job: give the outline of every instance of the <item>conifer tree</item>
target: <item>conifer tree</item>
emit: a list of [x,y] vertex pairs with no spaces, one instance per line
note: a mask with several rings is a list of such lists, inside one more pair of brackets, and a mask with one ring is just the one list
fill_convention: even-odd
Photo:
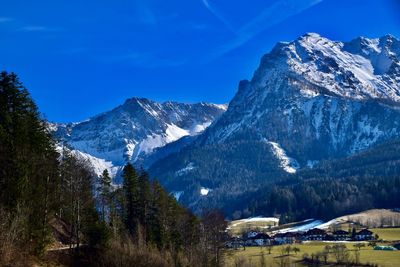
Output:
[[106,214],[109,213],[111,198],[111,179],[110,177],[107,169],[105,169],[100,177],[100,182],[98,190],[99,191],[101,206],[101,211],[102,219],[105,223],[106,219]]
[[124,180],[123,185],[125,196],[125,214],[124,218],[125,224],[131,236],[137,239],[138,238],[137,234],[139,222],[139,203],[138,180],[138,176],[132,164],[129,163],[124,167],[122,176]]

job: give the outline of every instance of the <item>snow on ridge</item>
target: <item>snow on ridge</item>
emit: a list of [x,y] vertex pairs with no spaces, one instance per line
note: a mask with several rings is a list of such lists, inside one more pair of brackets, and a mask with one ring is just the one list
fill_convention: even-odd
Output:
[[228,109],[228,104],[210,104],[213,106],[225,111]]
[[279,144],[275,142],[267,141],[272,147],[272,150],[274,154],[280,161],[280,165],[283,169],[285,171],[289,173],[296,173],[297,169],[301,168],[300,167],[299,163],[293,158],[291,158],[287,156],[285,151]]
[[[300,80],[305,80],[311,83],[324,88],[336,95],[357,100],[374,99],[388,99],[396,102],[400,102],[400,92],[398,79],[393,79],[386,74],[399,57],[395,52],[393,47],[388,47],[381,39],[383,38],[375,39],[359,38],[350,42],[343,42],[333,41],[314,33],[309,33],[302,36],[294,41],[284,44],[273,50],[265,58],[268,60],[272,60],[278,64],[261,64],[263,69],[258,69],[257,72],[262,77],[271,77],[272,74],[280,73],[281,76],[290,75],[298,76]],[[307,97],[312,97],[318,94],[317,90],[303,89],[301,93]],[[269,68],[270,65],[276,66],[273,69]],[[261,78],[262,84],[266,81]],[[351,79],[348,78],[350,74]]]

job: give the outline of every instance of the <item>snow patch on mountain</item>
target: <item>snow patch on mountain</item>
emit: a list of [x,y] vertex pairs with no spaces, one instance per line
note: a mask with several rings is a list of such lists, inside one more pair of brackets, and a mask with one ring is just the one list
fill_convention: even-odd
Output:
[[181,176],[189,172],[194,169],[195,169],[195,167],[193,163],[192,162],[190,163],[185,167],[175,172],[176,177],[177,176]]
[[62,160],[64,150],[68,152],[72,156],[79,160],[80,160],[88,164],[93,172],[97,177],[101,176],[104,170],[107,170],[109,173],[111,178],[116,178],[117,174],[121,169],[122,168],[118,166],[114,166],[113,163],[104,159],[97,158],[89,154],[82,152],[78,150],[71,149],[64,147],[64,149],[61,145],[57,145],[56,147],[56,151],[60,154],[60,160]]
[[191,128],[189,132],[191,136],[192,135],[196,135],[202,132],[208,127],[210,126],[212,122],[210,121],[211,122],[207,122],[200,124],[196,124]]
[[324,222],[320,220],[309,219],[304,221],[305,223],[301,225],[288,228],[285,228],[281,230],[279,230],[273,233],[277,233],[296,232],[305,232],[311,229],[315,228],[319,228]]
[[173,124],[168,124],[164,134],[154,134],[147,136],[148,137],[141,142],[140,142],[138,151],[136,153],[135,160],[142,154],[140,153],[148,154],[152,152],[155,148],[158,148],[164,146],[169,143],[173,142],[185,136],[191,135],[190,134],[190,132],[177,126]]
[[299,163],[294,159],[290,157],[287,156],[285,151],[278,143],[274,142],[268,141],[272,148],[272,150],[274,154],[280,162],[280,166],[284,169],[283,170],[289,173],[296,173],[297,169],[301,168],[300,167]]
[[203,196],[207,196],[212,190],[212,189],[204,187],[201,187],[200,191],[200,195]]

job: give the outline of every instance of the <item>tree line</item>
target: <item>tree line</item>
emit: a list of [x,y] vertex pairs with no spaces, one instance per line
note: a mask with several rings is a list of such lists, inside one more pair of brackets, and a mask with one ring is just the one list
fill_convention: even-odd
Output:
[[83,160],[74,156],[69,148],[60,147],[50,134],[46,123],[28,92],[14,73],[1,72],[0,77],[0,266],[24,266],[33,264],[35,260],[45,260],[50,247],[59,242],[69,247],[69,255],[59,254],[63,257],[68,257],[68,265],[101,266],[220,266],[223,261],[221,250],[225,236],[226,223],[223,214],[216,210],[207,211],[201,218],[179,205],[175,199],[155,179],[151,179],[145,170],[136,168],[129,163],[122,169],[123,185],[114,185],[109,173],[106,169],[99,178],[95,176],[89,164]]

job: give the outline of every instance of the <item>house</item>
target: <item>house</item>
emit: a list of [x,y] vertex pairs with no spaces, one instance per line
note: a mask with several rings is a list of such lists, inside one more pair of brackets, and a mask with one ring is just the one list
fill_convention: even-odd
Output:
[[296,240],[301,236],[297,233],[291,232],[288,232],[284,233],[279,233],[275,234],[274,238],[274,242],[277,244],[292,244],[296,242]]
[[268,234],[262,233],[260,233],[255,236],[251,238],[257,246],[263,246],[270,245],[272,243],[272,239]]
[[314,228],[307,231],[307,232],[303,234],[303,239],[306,240],[324,240],[327,234],[326,233],[324,230],[318,228]]
[[355,234],[354,239],[359,241],[366,240],[372,240],[374,239],[373,234],[373,232],[372,232],[367,229],[364,229],[360,231]]
[[350,240],[349,232],[342,230],[338,230],[332,233],[333,239],[334,240],[341,241],[345,241]]

